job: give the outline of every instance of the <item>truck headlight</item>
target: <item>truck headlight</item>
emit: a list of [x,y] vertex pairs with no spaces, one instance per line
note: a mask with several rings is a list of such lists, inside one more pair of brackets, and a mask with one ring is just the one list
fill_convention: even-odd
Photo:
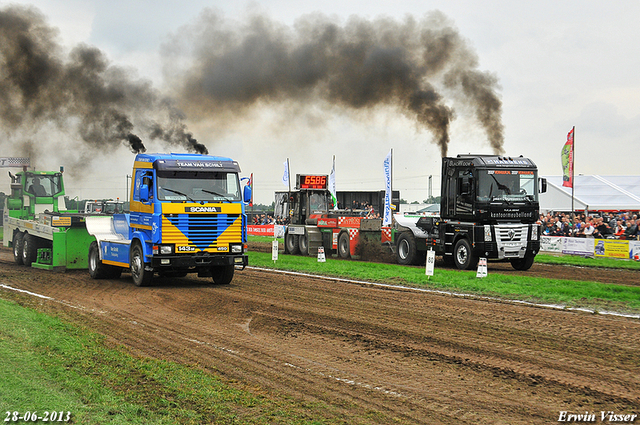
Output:
[[230,245],[231,251],[231,253],[238,254],[243,252],[242,248],[242,244],[232,244]]
[[158,246],[158,250],[157,252],[162,255],[174,254],[173,253],[173,245],[160,245]]
[[492,241],[491,226],[489,225],[484,225],[484,239],[486,242],[490,242]]
[[531,241],[538,240],[539,226],[538,224],[533,224],[531,227]]

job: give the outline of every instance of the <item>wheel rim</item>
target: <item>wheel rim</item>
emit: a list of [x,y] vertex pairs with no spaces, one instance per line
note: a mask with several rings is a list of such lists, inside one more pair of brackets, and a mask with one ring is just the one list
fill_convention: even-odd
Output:
[[131,264],[131,272],[133,276],[133,277],[136,281],[140,279],[141,273],[142,262],[141,261],[141,257],[138,251],[136,250],[133,255],[132,261]]
[[343,237],[340,241],[340,250],[343,255],[343,256],[347,254],[348,250],[348,241],[347,239]]
[[408,253],[409,249],[408,247],[408,243],[404,238],[400,243],[398,247],[398,253],[400,258],[404,260],[408,257]]
[[28,259],[28,251],[29,247],[27,238],[24,238],[23,241],[22,257],[24,262],[26,263]]
[[95,256],[95,252],[92,252],[89,258],[89,265],[91,270],[94,271],[96,270],[96,264],[97,264]]
[[306,236],[301,236],[300,239],[300,246],[303,251],[306,251],[307,249],[307,240]]
[[14,243],[14,256],[16,257],[20,257],[22,253],[20,251],[18,245]]
[[457,260],[459,264],[466,264],[466,262],[468,258],[468,254],[466,246],[462,245],[458,248],[458,249],[456,253]]

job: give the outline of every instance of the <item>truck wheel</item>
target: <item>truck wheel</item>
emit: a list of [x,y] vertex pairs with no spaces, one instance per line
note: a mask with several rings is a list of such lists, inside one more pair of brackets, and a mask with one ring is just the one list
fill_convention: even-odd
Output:
[[343,232],[339,235],[338,242],[338,254],[340,258],[346,259],[350,258],[350,240],[348,232]]
[[309,254],[309,248],[308,237],[306,233],[305,235],[301,235],[298,237],[299,243],[298,242],[299,250],[301,255],[308,256]]
[[472,252],[471,246],[468,240],[463,238],[459,240],[455,245],[454,252],[454,261],[457,268],[463,270],[470,270],[475,268],[478,262],[478,259]]
[[141,287],[150,285],[153,277],[153,272],[145,270],[144,260],[144,256],[142,248],[139,244],[134,244],[131,249],[130,258],[130,269],[134,283],[137,286]]
[[288,253],[292,255],[295,255],[299,253],[299,239],[298,235],[293,235],[287,232],[285,235],[285,248]]
[[417,250],[415,237],[412,233],[404,232],[399,235],[397,246],[397,259],[399,264],[404,265],[409,265],[416,264],[417,260]]
[[103,279],[107,277],[106,266],[102,264],[99,255],[99,249],[96,240],[90,244],[88,255],[88,268],[91,278],[96,279]]
[[22,244],[22,261],[24,265],[29,266],[36,261],[37,257],[37,238],[27,233],[24,236]]
[[234,265],[227,265],[223,266],[217,266],[212,268],[212,278],[214,283],[220,285],[224,285],[228,284],[232,281],[234,274],[235,269]]
[[123,268],[103,264],[99,256],[99,248],[98,243],[95,241],[91,243],[89,248],[88,261],[88,267],[90,275],[93,279],[116,279],[120,277]]
[[13,239],[13,246],[14,260],[16,264],[21,265],[23,264],[23,238],[24,236],[22,232],[15,232]]
[[535,258],[535,256],[531,255],[525,255],[525,257],[523,258],[512,259],[511,262],[512,267],[516,270],[523,271],[529,270],[532,266],[534,262]]

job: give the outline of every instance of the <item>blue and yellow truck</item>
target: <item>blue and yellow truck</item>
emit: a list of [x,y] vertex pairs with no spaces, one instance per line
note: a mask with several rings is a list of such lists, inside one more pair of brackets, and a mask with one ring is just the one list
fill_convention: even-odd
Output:
[[136,155],[131,181],[129,213],[87,217],[87,231],[97,239],[90,244],[88,254],[88,266],[90,274],[94,279],[118,277],[123,270],[129,269],[136,286],[149,286],[155,273],[167,277],[181,277],[189,273],[197,273],[199,277],[212,277],[215,284],[227,284],[231,282],[236,268],[243,269],[248,263],[245,250],[247,241],[247,218],[244,205],[251,199],[251,190],[248,185],[241,187],[239,176],[240,168],[237,162],[229,158],[196,154],[143,154]]

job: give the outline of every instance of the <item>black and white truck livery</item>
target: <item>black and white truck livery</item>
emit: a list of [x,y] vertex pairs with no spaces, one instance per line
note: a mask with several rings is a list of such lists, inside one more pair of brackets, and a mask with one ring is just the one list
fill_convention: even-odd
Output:
[[538,178],[537,166],[529,158],[470,154],[442,158],[442,177],[440,215],[430,215],[410,213],[394,215],[393,235],[397,259],[400,264],[419,264],[424,262],[427,250],[431,249],[444,258],[445,263],[453,265],[460,269],[474,269],[482,256],[490,260],[509,261],[516,270],[529,270],[540,248],[540,227],[536,222],[539,217],[539,203],[538,194],[546,191],[546,179]]

